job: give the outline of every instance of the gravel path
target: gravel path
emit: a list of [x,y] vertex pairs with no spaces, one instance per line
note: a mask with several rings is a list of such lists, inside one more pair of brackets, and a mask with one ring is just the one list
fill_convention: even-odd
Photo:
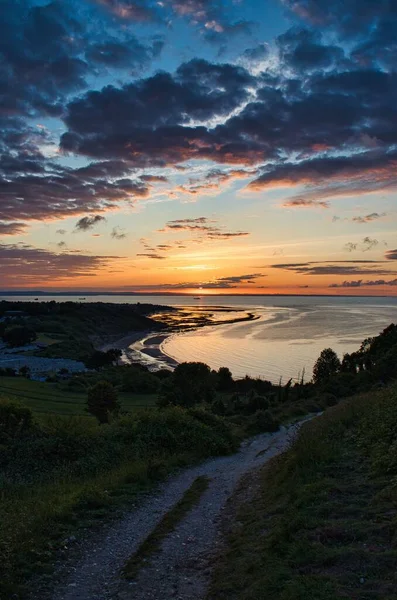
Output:
[[[198,466],[187,469],[164,483],[155,495],[149,497],[142,506],[127,515],[110,529],[97,543],[86,548],[85,556],[73,570],[68,579],[53,595],[53,600],[139,600],[143,599],[160,600],[200,600],[204,598],[211,571],[211,559],[220,540],[220,520],[227,501],[244,475],[266,463],[270,458],[286,449],[303,421],[288,428],[283,428],[277,433],[260,435],[244,443],[239,452],[233,455],[210,460]],[[139,574],[135,581],[127,581],[120,576],[120,571],[133,553],[167,513],[180,499],[196,478],[203,474],[211,480],[209,486],[199,502],[164,541],[161,550]]]

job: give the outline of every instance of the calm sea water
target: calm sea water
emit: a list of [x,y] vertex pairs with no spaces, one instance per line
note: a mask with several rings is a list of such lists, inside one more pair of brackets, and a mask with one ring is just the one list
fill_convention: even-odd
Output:
[[[221,296],[203,297],[197,300],[187,296],[103,296],[86,296],[85,302],[140,303],[151,303],[178,306],[228,306],[245,309],[252,309],[261,318],[256,321],[202,328],[195,331],[174,335],[163,342],[161,350],[178,361],[202,361],[214,368],[225,366],[229,367],[234,376],[259,376],[277,382],[281,376],[285,382],[289,378],[300,378],[304,369],[306,379],[310,379],[314,363],[323,348],[331,347],[340,355],[357,350],[364,338],[376,335],[392,322],[397,322],[397,298],[341,297],[317,297]],[[46,296],[38,299],[58,301],[79,300],[78,296]],[[23,300],[33,300],[35,297],[9,297],[2,299]]]
[[[282,378],[284,382],[290,378],[299,379],[305,372],[305,380],[311,379],[313,366],[322,349],[332,347],[341,358],[344,353],[356,350],[365,338],[376,335],[392,322],[397,322],[397,298],[314,298],[268,297],[222,299],[222,304],[243,306],[252,309],[261,317],[256,321],[206,328],[172,336],[162,343],[162,351],[178,361],[202,361],[214,368],[227,365],[236,377],[247,375],[257,376],[277,382]],[[208,303],[208,297],[199,302]]]

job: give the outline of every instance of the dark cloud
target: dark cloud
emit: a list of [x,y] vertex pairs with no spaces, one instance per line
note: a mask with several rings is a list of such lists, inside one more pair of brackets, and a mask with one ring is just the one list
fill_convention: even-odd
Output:
[[357,280],[345,281],[341,284],[333,283],[328,287],[335,288],[355,288],[362,287],[385,286],[397,286],[397,279],[389,280],[380,279],[378,280],[367,280],[365,281],[361,280]]
[[344,52],[339,46],[326,46],[322,44],[321,33],[314,31],[297,27],[289,30],[277,38],[277,42],[282,63],[299,72],[317,71],[321,69],[329,68],[338,63],[340,64],[344,57]]
[[113,228],[111,232],[111,238],[119,240],[124,239],[127,237],[127,233],[119,226],[117,226]]
[[262,43],[255,47],[246,49],[242,54],[240,58],[240,62],[244,65],[251,67],[261,63],[263,61],[269,56],[269,47],[267,43]]
[[387,215],[384,213],[379,214],[381,213],[373,212],[375,213],[371,213],[364,216],[360,216],[354,217],[353,216],[352,221],[360,224],[364,224],[381,218]]
[[249,87],[256,85],[255,79],[242,67],[228,64],[212,64],[207,61],[197,59],[181,65],[173,77],[170,73],[160,72],[153,76],[119,88],[108,86],[97,92],[91,92],[69,104],[65,120],[69,131],[62,136],[61,145],[64,150],[77,152],[100,158],[126,158],[138,167],[176,164],[190,158],[204,158],[227,153],[232,162],[237,161],[236,152],[229,145],[222,147],[205,126],[190,126],[191,121],[206,121],[218,117],[226,116],[250,97]]
[[129,20],[143,23],[157,20],[159,18],[157,12],[155,3],[147,0],[91,0],[109,10],[117,17],[124,20]]
[[0,236],[5,235],[14,235],[21,234],[25,233],[27,226],[25,223],[17,222],[10,222],[8,223],[0,222]]
[[186,231],[186,232],[203,234],[206,239],[219,240],[246,236],[251,234],[249,232],[239,231],[233,232],[223,231],[223,229],[216,225],[217,221],[209,219],[206,217],[197,217],[199,218],[184,219],[180,219],[167,222],[165,227],[158,232],[177,231]]
[[226,289],[234,289],[246,284],[254,284],[257,279],[266,276],[261,273],[256,273],[254,274],[242,275],[219,278],[207,281],[193,282],[182,282],[174,284],[146,285],[147,284],[141,285],[128,286],[128,289],[133,290],[151,291],[154,290],[165,290],[172,291],[192,289],[221,290]]
[[385,262],[373,261],[334,261],[321,263],[314,262],[298,263],[285,263],[272,265],[272,268],[281,269],[304,275],[391,275],[397,275],[396,271],[385,269],[384,266]]
[[392,249],[394,250],[390,250],[385,253],[385,258],[388,260],[397,260],[397,249]]
[[367,236],[363,240],[363,251],[367,251],[371,250],[379,244],[379,241],[376,239],[371,238]]
[[115,162],[108,162],[77,169],[59,166],[39,156],[35,156],[30,161],[38,168],[43,167],[41,175],[27,166],[24,172],[16,171],[8,171],[6,166],[0,159],[0,219],[5,221],[41,219],[49,219],[107,210],[113,208],[118,202],[131,202],[137,198],[145,198],[149,195],[150,185],[144,182],[123,177],[117,178],[118,171],[126,168],[125,163]]
[[329,202],[320,200],[315,200],[300,198],[294,198],[290,200],[286,200],[283,204],[284,207],[302,207],[311,208],[316,207],[325,208],[329,208]]
[[64,280],[71,280],[77,277],[85,276],[95,277],[98,271],[107,266],[110,262],[119,258],[115,256],[104,256],[86,255],[82,253],[57,253],[23,244],[0,244],[0,275],[2,287],[30,284],[36,285],[40,282],[52,282]]
[[146,253],[138,253],[136,256],[140,257],[144,257],[152,259],[161,260],[167,259],[166,258],[166,257],[161,255],[154,252],[150,252]]
[[336,0],[332,1],[324,0],[283,0],[284,4],[290,8],[296,15],[317,29],[336,33],[340,40],[348,42],[351,49],[351,56],[359,64],[369,64],[376,63],[385,66],[389,66],[395,61],[396,53],[396,42],[395,33],[397,26],[397,10],[394,0],[380,0],[376,3],[372,0]]
[[159,56],[164,46],[164,41],[160,39],[154,40],[150,45],[141,43],[136,37],[132,36],[122,42],[116,39],[109,39],[103,42],[93,43],[86,52],[86,57],[87,61],[110,68],[118,68],[127,69],[132,74],[136,74],[140,72]]
[[13,115],[39,115],[58,116],[62,113],[66,96],[88,87],[89,77],[104,73],[109,69],[125,69],[131,73],[139,71],[148,66],[161,53],[163,41],[157,37],[148,42],[141,41],[127,30],[115,29],[107,17],[89,9],[95,7],[88,2],[50,2],[38,4],[32,0],[2,0],[0,15],[0,29],[2,33],[0,43],[0,91],[2,98],[0,116],[8,118]]
[[98,224],[101,222],[107,221],[106,220],[103,216],[99,215],[93,215],[91,216],[82,217],[82,218],[78,220],[75,226],[75,230],[80,231],[86,231],[92,229]]

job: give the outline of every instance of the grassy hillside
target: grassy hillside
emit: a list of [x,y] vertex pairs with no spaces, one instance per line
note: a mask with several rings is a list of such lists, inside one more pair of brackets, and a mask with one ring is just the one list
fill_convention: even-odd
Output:
[[[87,393],[81,393],[62,390],[55,384],[35,381],[20,377],[0,377],[0,396],[11,397],[16,399],[36,413],[67,415],[87,415],[86,411]],[[124,392],[120,392],[118,396],[123,409],[128,410],[154,406],[157,398],[157,394],[137,394]]]
[[381,391],[365,394],[346,400],[306,425],[290,450],[282,456],[273,460],[260,474],[259,489],[253,500],[241,506],[227,541],[227,547],[220,558],[209,596],[210,600],[331,600],[346,598],[357,600],[396,600],[397,594],[397,389],[395,385]]

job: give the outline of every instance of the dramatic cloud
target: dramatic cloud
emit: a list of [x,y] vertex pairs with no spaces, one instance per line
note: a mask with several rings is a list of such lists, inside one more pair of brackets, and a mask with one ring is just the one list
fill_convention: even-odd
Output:
[[[128,169],[125,163],[109,161],[76,169],[58,166],[53,162],[49,162],[39,155],[35,155],[31,159],[21,158],[21,166],[18,171],[7,169],[6,162],[0,161],[0,220],[11,221],[17,219],[32,220],[51,219],[113,209],[118,203],[130,202],[135,199],[148,197],[151,188],[149,184],[140,180],[121,177]],[[27,166],[25,162],[30,162],[34,166]],[[39,167],[42,171],[39,175]]]
[[103,256],[87,255],[80,253],[57,253],[23,244],[0,244],[0,276],[3,289],[7,286],[18,286],[24,284],[36,284],[40,282],[48,282],[52,283],[63,280],[70,280],[83,276],[95,277],[100,269],[107,267],[109,263],[120,257],[112,256]]
[[226,7],[221,0],[165,0],[158,2],[151,0],[142,1],[136,0],[93,0],[110,10],[115,16],[125,21],[142,22],[165,22],[177,17],[185,19],[192,25],[199,28],[205,32],[205,40],[212,42],[224,42],[229,37],[237,35],[251,33],[252,24],[244,20],[235,21],[231,19],[232,5]]
[[5,235],[15,235],[25,233],[27,226],[25,223],[16,222],[12,222],[6,223],[0,222],[0,236]]
[[93,215],[91,216],[87,216],[82,218],[77,222],[75,226],[75,230],[80,231],[86,231],[92,229],[98,224],[101,222],[107,221],[106,220],[103,216],[97,215]]

